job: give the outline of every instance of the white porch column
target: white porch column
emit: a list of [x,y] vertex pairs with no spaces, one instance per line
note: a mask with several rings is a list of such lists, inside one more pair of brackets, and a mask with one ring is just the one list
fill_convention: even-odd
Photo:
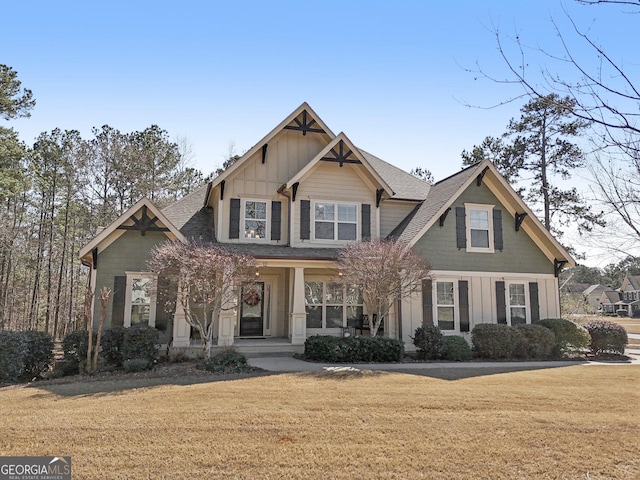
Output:
[[173,347],[190,347],[190,326],[186,320],[184,310],[179,300],[176,303],[176,309],[173,321]]
[[292,302],[292,309],[290,314],[289,329],[289,335],[292,344],[297,345],[305,344],[306,336],[306,321],[305,298],[304,273],[304,267],[294,267]]
[[219,316],[218,331],[218,346],[230,346],[234,344],[234,337],[236,314],[235,309],[231,308],[231,309],[221,311]]

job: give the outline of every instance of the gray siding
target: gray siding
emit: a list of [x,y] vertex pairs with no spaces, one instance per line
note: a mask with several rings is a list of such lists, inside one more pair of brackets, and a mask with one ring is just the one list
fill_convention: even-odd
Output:
[[[163,233],[157,232],[147,232],[144,237],[137,231],[127,231],[98,255],[98,269],[94,289],[98,292],[104,285],[113,290],[115,276],[124,276],[126,271],[148,271],[146,263],[150,256],[151,249],[157,244],[166,241],[167,237]],[[97,327],[101,312],[99,301],[96,297],[94,305],[94,311],[93,326]],[[108,329],[111,325],[112,303],[110,301],[107,311],[107,315],[104,326]]]
[[434,270],[530,273],[553,273],[553,264],[527,234],[523,229],[515,232],[515,219],[483,183],[479,188],[474,182],[452,205],[453,212],[456,207],[464,207],[464,203],[490,204],[502,210],[502,223],[504,250],[493,253],[471,253],[456,247],[456,227],[455,216],[451,214],[447,216],[444,226],[440,227],[437,221],[415,245],[415,249],[422,255],[430,261]]

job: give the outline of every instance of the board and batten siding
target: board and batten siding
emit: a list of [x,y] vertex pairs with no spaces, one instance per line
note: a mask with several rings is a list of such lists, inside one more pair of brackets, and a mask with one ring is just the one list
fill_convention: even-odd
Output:
[[[114,286],[114,277],[119,276],[124,276],[126,271],[135,272],[148,272],[146,264],[149,259],[152,248],[158,244],[167,241],[165,233],[148,231],[143,237],[139,231],[124,231],[126,232],[103,250],[98,252],[98,266],[94,288],[96,295],[104,285],[113,290]],[[101,314],[99,302],[97,298],[94,303],[93,324],[96,329]],[[109,302],[104,328],[111,328],[112,308],[113,302]]]
[[[346,164],[341,167],[336,162],[320,162],[307,178],[301,181],[297,192],[296,201],[292,203],[293,212],[292,239],[292,245],[299,245],[319,247],[336,247],[338,242],[321,242],[313,240],[314,214],[313,202],[353,203],[358,204],[357,212],[358,217],[357,230],[359,238],[361,234],[361,204],[369,204],[371,217],[370,229],[372,238],[378,238],[377,211],[375,204],[375,187],[366,183],[363,179],[354,169],[363,167]],[[311,229],[311,240],[300,241],[300,200],[309,200],[311,209],[310,215]]]
[[388,200],[380,203],[380,237],[383,238],[387,237],[412,211],[419,202],[411,202]]
[[[436,220],[433,225],[416,243],[414,247],[416,251],[430,262],[434,270],[447,270],[493,272],[507,272],[541,274],[554,274],[553,260],[549,259],[524,230],[515,231],[515,219],[484,184],[477,186],[474,181],[451,206],[452,210],[446,218],[443,226]],[[497,250],[493,253],[474,253],[456,247],[456,220],[455,215],[456,207],[464,207],[465,203],[493,205],[502,211],[502,224],[503,250]]]
[[[516,274],[509,272],[473,272],[431,271],[434,288],[439,278],[448,281],[468,281],[469,319],[469,333],[455,331],[455,334],[461,335],[470,340],[470,333],[476,325],[483,323],[497,323],[496,282],[519,283],[529,284],[534,281],[538,286],[538,302],[540,319],[547,318],[560,318],[560,312],[557,278],[552,275],[544,274]],[[423,320],[423,303],[422,294],[419,292],[410,298],[403,298],[402,305],[403,340],[407,350],[415,350],[411,337],[418,327],[422,326]]]
[[230,216],[229,199],[233,198],[278,201],[282,201],[281,218],[281,239],[267,242],[274,244],[287,244],[289,213],[287,206],[287,199],[277,193],[278,189],[296,174],[324,148],[328,142],[328,137],[321,134],[308,134],[304,136],[298,131],[282,130],[268,144],[265,163],[262,163],[262,150],[260,149],[244,162],[242,166],[225,180],[224,199],[218,203],[219,212],[216,216],[220,221],[216,232],[218,240],[222,242],[237,242],[242,240],[229,240],[229,226]]

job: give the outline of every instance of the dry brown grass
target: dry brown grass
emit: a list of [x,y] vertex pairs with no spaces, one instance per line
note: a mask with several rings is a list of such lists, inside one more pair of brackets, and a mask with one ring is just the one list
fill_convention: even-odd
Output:
[[72,455],[74,479],[156,478],[165,479],[227,478],[232,479],[421,479],[640,479],[638,406],[639,402],[640,367],[632,365],[600,366],[576,366],[471,377],[453,381],[401,373],[367,373],[284,374],[189,385],[167,385],[139,388],[113,381],[56,385],[36,388],[10,387],[0,390],[0,455]]

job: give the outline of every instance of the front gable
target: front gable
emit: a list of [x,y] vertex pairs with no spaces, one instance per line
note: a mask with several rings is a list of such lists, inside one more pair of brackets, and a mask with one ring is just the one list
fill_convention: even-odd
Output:
[[[521,228],[515,229],[516,219],[487,185],[483,184],[479,186],[474,182],[465,189],[449,206],[450,210],[446,217],[439,217],[438,221],[415,243],[414,248],[430,261],[434,270],[442,270],[554,274],[554,265],[531,237]],[[483,249],[467,248],[471,220],[468,216],[470,209],[486,209],[488,225],[486,230],[491,241],[491,248]],[[477,229],[482,234],[484,227]]]

